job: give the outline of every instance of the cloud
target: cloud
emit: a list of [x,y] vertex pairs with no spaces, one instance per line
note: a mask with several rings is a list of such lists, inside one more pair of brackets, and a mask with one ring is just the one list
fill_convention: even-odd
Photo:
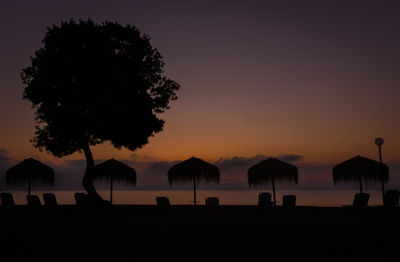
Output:
[[236,156],[229,158],[219,158],[214,164],[218,166],[221,170],[226,170],[238,168],[242,168],[246,167],[247,168],[265,159],[268,156],[260,155],[255,155],[257,156],[249,157]]
[[[235,156],[230,158],[222,158],[218,159],[215,163],[221,170],[225,170],[237,168],[248,168],[253,165],[267,158],[268,158],[268,156],[262,155],[256,155],[252,157]],[[294,154],[285,154],[274,157],[280,159],[287,162],[297,162],[303,159],[304,158],[300,155]]]
[[158,162],[154,162],[150,164],[147,171],[151,173],[162,173],[166,174],[169,168],[170,168],[174,165],[178,163],[178,161],[174,161],[170,162],[166,161],[160,161]]
[[11,157],[8,151],[4,149],[0,149],[0,172],[1,176],[0,183],[0,188],[4,189],[6,187],[5,174],[5,173],[7,170],[9,168],[16,162],[14,158]]
[[[168,182],[168,179],[167,175],[168,169],[179,161],[156,161],[154,162],[147,162],[142,171],[137,173],[137,182],[136,189],[172,189]],[[178,185],[178,189],[182,187]]]
[[303,156],[295,154],[285,154],[281,155],[277,157],[275,157],[283,161],[290,162],[290,163],[297,162],[303,159]]
[[5,150],[1,149],[0,150],[0,168],[2,169],[6,167],[8,165],[9,161],[9,157],[7,156],[7,152]]
[[55,183],[54,187],[58,190],[83,190],[82,181],[83,176],[86,169],[86,160],[67,160],[62,164],[55,165],[53,164],[48,164],[53,168],[55,172]]
[[152,156],[142,155],[138,155],[137,153],[133,153],[130,155],[130,159],[134,161],[147,162],[151,161],[155,161],[155,158],[151,157]]

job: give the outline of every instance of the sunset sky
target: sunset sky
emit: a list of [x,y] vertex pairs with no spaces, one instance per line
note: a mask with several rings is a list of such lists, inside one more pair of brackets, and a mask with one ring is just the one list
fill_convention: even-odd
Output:
[[134,152],[115,149],[106,144],[93,149],[95,159],[102,160],[113,157],[147,171],[147,185],[156,185],[158,175],[165,177],[165,169],[171,162],[195,156],[220,165],[225,185],[229,188],[229,181],[245,181],[247,166],[267,156],[281,157],[299,165],[300,182],[309,185],[313,183],[332,184],[331,166],[358,154],[378,160],[378,151],[373,139],[379,136],[384,138],[383,159],[390,166],[391,186],[400,186],[400,102],[400,2],[378,0],[306,1],[199,1],[106,1],[2,0],[0,4],[0,124],[0,171],[24,158],[33,157],[58,167],[62,175],[72,171],[75,163],[81,163],[82,153],[58,159],[36,149],[29,141],[33,136],[35,123],[29,102],[22,100],[23,87],[20,77],[21,69],[29,65],[29,58],[40,46],[47,27],[69,19],[90,18],[97,22],[107,20],[134,25],[142,32],[150,36],[152,45],[158,49],[166,62],[165,75],[182,85],[176,101],[172,102],[171,109],[161,116],[166,122],[164,131],[158,134],[144,148]]

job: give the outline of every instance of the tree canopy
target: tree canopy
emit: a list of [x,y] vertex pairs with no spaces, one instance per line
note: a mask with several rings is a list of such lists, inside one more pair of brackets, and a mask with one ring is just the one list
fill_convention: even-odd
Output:
[[40,149],[44,149],[54,155],[60,157],[82,150],[84,146],[94,145],[109,141],[116,148],[126,147],[132,151],[148,143],[148,138],[163,130],[164,121],[156,115],[169,108],[169,101],[177,99],[176,92],[179,88],[179,84],[164,76],[164,63],[159,51],[151,46],[149,36],[143,34],[135,27],[131,25],[123,26],[115,22],[105,22],[98,24],[89,19],[76,21],[72,20],[50,27],[42,40],[43,46],[35,52],[31,60],[31,65],[22,70],[21,76],[25,87],[23,98],[32,102],[37,123],[33,144]]

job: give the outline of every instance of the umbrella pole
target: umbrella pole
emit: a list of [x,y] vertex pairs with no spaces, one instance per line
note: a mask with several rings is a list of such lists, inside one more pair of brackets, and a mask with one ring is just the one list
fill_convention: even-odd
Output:
[[111,177],[110,184],[110,202],[112,205],[112,198],[113,186],[113,182]]
[[359,179],[360,185],[360,193],[363,193],[362,180],[361,175]]
[[273,194],[274,202],[274,206],[276,206],[276,201],[275,188],[274,177],[272,177],[272,182]]
[[[384,205],[384,184],[383,173],[381,173],[381,183],[382,195],[382,199]],[[378,145],[379,151],[379,155],[380,163],[382,166],[382,156],[381,149],[381,145]]]
[[194,206],[196,206],[196,178],[194,178]]
[[29,175],[28,182],[28,196],[30,196],[31,188],[31,178]]

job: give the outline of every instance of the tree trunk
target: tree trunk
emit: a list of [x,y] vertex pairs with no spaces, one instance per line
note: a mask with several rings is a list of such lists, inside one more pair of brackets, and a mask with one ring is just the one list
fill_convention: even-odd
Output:
[[100,204],[104,203],[103,199],[101,197],[97,192],[93,184],[92,176],[94,168],[94,162],[92,153],[88,144],[84,145],[82,149],[83,149],[85,156],[87,165],[85,173],[82,182],[84,188],[88,194],[89,199],[91,203],[96,204]]

